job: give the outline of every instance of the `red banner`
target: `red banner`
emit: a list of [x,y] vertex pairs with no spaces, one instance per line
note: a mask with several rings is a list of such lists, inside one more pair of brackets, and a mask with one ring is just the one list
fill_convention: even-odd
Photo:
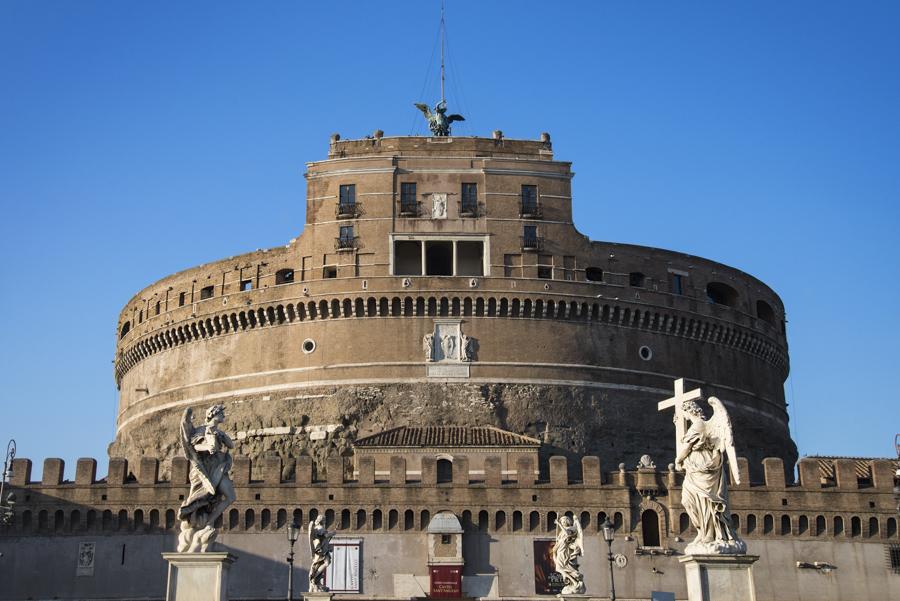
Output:
[[439,599],[458,598],[462,597],[461,578],[463,566],[450,565],[448,566],[432,566],[430,569],[430,597]]

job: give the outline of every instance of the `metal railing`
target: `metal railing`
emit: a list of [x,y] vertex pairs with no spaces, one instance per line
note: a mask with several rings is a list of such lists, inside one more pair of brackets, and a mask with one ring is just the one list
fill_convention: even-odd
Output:
[[544,247],[544,238],[540,236],[520,236],[520,246],[523,251],[541,251]]
[[335,208],[335,215],[337,219],[350,219],[357,218],[361,213],[361,205],[357,202],[338,202]]
[[460,217],[476,217],[480,214],[478,203],[476,200],[461,199],[458,201],[459,213]]
[[529,200],[525,202],[524,198],[520,203],[520,218],[539,219],[543,217],[542,207],[538,202]]
[[401,199],[399,202],[399,215],[402,217],[415,217],[419,216],[421,204],[420,201],[413,199],[414,200]]
[[358,248],[358,237],[354,236],[354,237],[341,236],[335,238],[335,251],[349,251],[354,250]]

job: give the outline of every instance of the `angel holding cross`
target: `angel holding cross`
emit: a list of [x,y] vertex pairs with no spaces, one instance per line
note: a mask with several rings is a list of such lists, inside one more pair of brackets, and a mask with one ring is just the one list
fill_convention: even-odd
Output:
[[[699,390],[683,393],[683,380],[677,380],[675,389],[676,396],[659,404],[661,409],[673,406],[676,410],[675,421],[678,438],[675,468],[685,471],[681,501],[697,533],[696,538],[685,549],[685,554],[746,554],[746,544],[738,536],[732,523],[728,498],[726,461],[730,468],[733,481],[740,485],[740,478],[733,441],[731,422],[723,403],[717,397],[709,397],[707,401],[713,410],[712,416],[706,421],[703,411],[694,399],[702,397]],[[690,427],[683,433],[684,420],[690,421]]]

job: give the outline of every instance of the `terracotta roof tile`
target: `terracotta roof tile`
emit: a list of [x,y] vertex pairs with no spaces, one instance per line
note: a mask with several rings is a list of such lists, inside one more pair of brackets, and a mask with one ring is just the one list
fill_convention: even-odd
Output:
[[491,426],[401,426],[358,439],[355,443],[356,447],[508,447],[536,447],[542,443],[537,439],[507,431]]

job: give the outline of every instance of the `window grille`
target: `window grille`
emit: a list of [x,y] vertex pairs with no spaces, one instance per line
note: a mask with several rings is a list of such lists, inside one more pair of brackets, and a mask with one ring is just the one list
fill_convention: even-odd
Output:
[[401,186],[400,209],[401,215],[416,215],[418,212],[418,208],[416,187],[416,183],[412,182],[403,182]]
[[477,211],[477,184],[473,183],[463,183],[461,192],[460,213],[461,216],[474,216]]

